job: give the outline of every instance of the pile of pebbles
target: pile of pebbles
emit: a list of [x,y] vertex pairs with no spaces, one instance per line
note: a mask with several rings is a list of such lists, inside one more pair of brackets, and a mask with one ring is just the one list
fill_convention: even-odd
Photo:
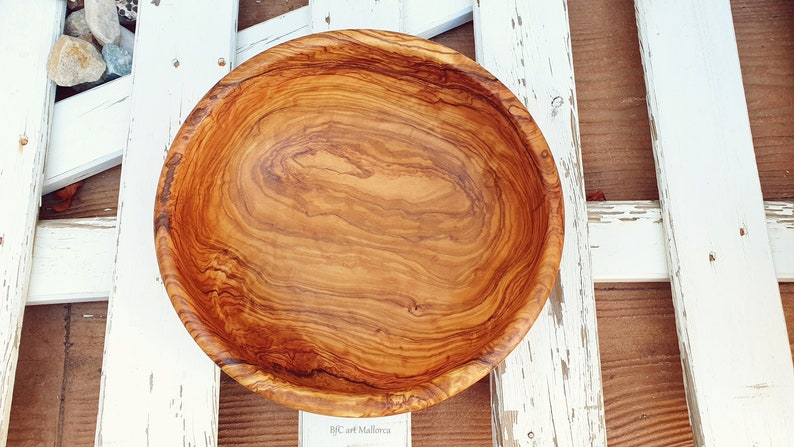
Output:
[[50,52],[47,67],[49,77],[59,86],[73,88],[79,92],[130,73],[132,66],[134,35],[130,28],[134,29],[134,25],[137,18],[138,0],[68,0],[67,4],[70,11],[66,18],[63,35],[58,38]]

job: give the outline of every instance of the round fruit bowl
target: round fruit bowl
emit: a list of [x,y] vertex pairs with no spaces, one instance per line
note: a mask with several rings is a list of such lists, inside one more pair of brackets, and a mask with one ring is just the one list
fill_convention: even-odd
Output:
[[195,341],[226,373],[250,389],[287,406],[311,412],[342,416],[379,416],[417,410],[446,399],[479,380],[502,361],[531,328],[555,281],[563,242],[563,209],[558,175],[549,148],[534,121],[508,89],[472,60],[434,42],[390,32],[348,30],[307,36],[265,51],[231,72],[207,93],[184,123],[169,152],[161,174],[155,208],[156,249],[164,284],[178,315]]

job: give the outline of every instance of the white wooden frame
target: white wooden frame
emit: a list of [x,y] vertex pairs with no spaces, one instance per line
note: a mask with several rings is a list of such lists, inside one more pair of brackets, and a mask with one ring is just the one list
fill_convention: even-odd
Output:
[[[70,219],[38,222],[33,251],[33,262],[27,304],[34,305],[106,300],[110,291],[113,260],[115,256],[115,217],[103,218]],[[657,201],[608,201],[587,203],[589,241],[593,267],[593,282],[598,283],[668,282],[669,276],[664,244],[661,212]],[[765,202],[766,222],[778,282],[794,282],[794,210],[794,202]],[[64,264],[63,259],[73,260]]]
[[[598,372],[578,365],[598,360],[590,289],[595,281],[672,281],[688,399],[696,440],[700,444],[792,445],[788,427],[794,426],[794,376],[775,281],[794,281],[794,202],[761,202],[754,166],[728,0],[708,0],[703,2],[635,0],[662,203],[625,202],[584,203],[578,156],[577,118],[565,0],[527,2],[484,0],[448,0],[429,7],[420,0],[388,0],[377,6],[400,12],[396,28],[426,38],[469,20],[474,11],[478,58],[517,93],[540,123],[556,153],[565,182],[568,218],[572,220],[558,294],[550,301],[557,306],[532,331],[544,333],[533,349],[547,354],[551,363],[521,354],[495,376],[495,441],[520,445],[544,445],[556,434],[556,445],[604,445],[605,439]],[[137,237],[122,236],[115,248],[115,218],[38,223],[35,244],[30,243],[36,202],[22,196],[18,205],[28,207],[13,224],[0,215],[0,258],[4,275],[15,274],[0,311],[0,342],[5,343],[0,402],[5,414],[0,430],[0,442],[5,439],[22,303],[64,302],[130,294],[131,283],[112,276],[108,260],[118,258],[122,270],[138,268]],[[139,352],[126,342],[141,334],[123,328],[136,310],[111,303],[110,328],[97,445],[169,445],[181,441],[211,446],[216,442],[217,371],[211,365],[195,377],[184,377],[167,366],[147,374],[122,358]],[[55,105],[43,191],[53,190],[117,163],[129,130],[134,145],[141,145],[127,118],[135,101],[133,78],[128,76]],[[55,37],[63,2],[43,0],[18,12],[45,19],[25,22],[40,25],[37,60],[27,78],[22,109],[31,106],[24,133],[0,123],[0,136],[26,137],[26,146],[39,152],[47,145],[47,127],[52,90],[40,86],[44,41]],[[229,46],[227,69],[268,47],[311,32],[312,8],[304,7],[242,31],[227,30]],[[742,189],[739,194],[726,194],[718,175],[695,186],[682,168],[689,165],[697,175],[707,170],[716,159]],[[727,142],[737,159],[723,163],[718,152],[693,162],[677,145],[682,141],[698,141],[697,147],[707,153],[710,141]],[[126,174],[122,188],[121,227],[133,227],[142,212],[130,196],[142,186]],[[91,148],[79,136],[87,130],[63,117],[76,113],[100,115],[105,121]],[[727,340],[746,357],[754,359],[752,371],[741,364],[732,377],[710,373],[732,368],[715,342]],[[30,184],[36,198],[40,189],[41,156],[35,156],[15,184]],[[147,404],[125,406],[124,377],[145,384],[131,394],[149,394]],[[515,414],[506,407],[505,390],[516,390],[536,404]],[[518,377],[518,372],[541,369],[545,390],[528,389]],[[63,257],[96,262],[76,273],[60,268]],[[159,8],[164,17],[180,8],[175,0],[163,0],[141,9]],[[541,61],[556,74],[552,78],[526,67],[529,60]],[[702,242],[688,236],[707,229],[710,246],[704,262]],[[50,288],[41,278],[58,274],[75,279]],[[735,283],[737,266],[755,272],[747,283]],[[173,133],[191,104],[187,100],[171,123]],[[182,335],[172,334],[175,346],[193,346],[182,330]],[[0,0],[7,19],[18,2]],[[0,160],[0,182],[5,188],[10,177]],[[584,298],[584,307],[572,307],[564,297]],[[707,218],[697,218],[702,203],[712,204]],[[580,345],[570,334],[584,329],[588,335]],[[583,265],[582,279],[571,278],[574,264]],[[690,67],[685,80],[671,67]],[[149,305],[155,315],[167,315],[167,309]],[[675,102],[686,88],[687,107]],[[705,291],[706,277],[721,289]],[[130,161],[133,170],[152,155]],[[207,86],[190,91],[188,97],[196,98]],[[154,280],[145,287],[153,291],[162,287]],[[181,393],[189,383],[197,384],[184,397]],[[742,297],[759,296],[750,306]],[[577,349],[573,359],[562,349]],[[540,397],[556,402],[537,404]],[[718,103],[717,111],[703,106]],[[193,414],[183,409],[202,407]],[[502,42],[493,37],[506,32]]]
[[[34,232],[38,215],[39,198],[42,188],[42,178],[55,90],[54,84],[48,79],[46,66],[50,49],[60,33],[64,19],[65,3],[57,0],[43,0],[31,3],[12,0],[0,0],[0,42],[0,59],[4,64],[0,79],[5,87],[0,94],[0,104],[4,111],[0,123],[0,188],[7,199],[0,216],[0,446],[6,443],[23,316],[32,262]],[[21,32],[16,23],[25,23],[25,32]]]

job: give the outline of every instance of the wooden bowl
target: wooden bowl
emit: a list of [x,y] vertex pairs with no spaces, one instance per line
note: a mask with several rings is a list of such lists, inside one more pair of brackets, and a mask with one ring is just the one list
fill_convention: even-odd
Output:
[[313,35],[288,42],[258,55],[227,75],[202,99],[182,126],[163,165],[155,208],[156,250],[165,287],[182,322],[199,345],[226,373],[251,390],[292,408],[338,416],[379,416],[417,410],[446,399],[478,381],[507,356],[528,331],[555,283],[563,241],[563,210],[559,180],[552,155],[538,127],[514,95],[483,68],[461,54],[430,41],[390,32],[348,30]]

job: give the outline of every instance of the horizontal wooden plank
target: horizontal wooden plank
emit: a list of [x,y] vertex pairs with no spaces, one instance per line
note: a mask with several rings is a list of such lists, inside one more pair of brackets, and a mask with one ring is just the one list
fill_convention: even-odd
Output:
[[121,163],[122,153],[126,142],[129,119],[129,98],[132,76],[125,76],[98,87],[60,101],[55,104],[50,143],[48,148],[44,178],[43,194],[49,193],[117,165]]
[[[48,193],[119,164],[127,136],[129,123],[129,97],[131,86],[131,77],[127,76],[97,87],[56,103],[51,136],[51,145],[48,150],[43,193]],[[310,32],[310,8],[305,6],[237,32],[236,56],[231,66],[239,65],[262,51],[289,40],[306,35]],[[434,3],[434,8],[425,9],[421,0],[410,0],[405,2],[405,32],[428,38],[444,32],[471,20],[472,8],[469,0],[447,0]]]
[[[115,240],[115,218],[90,218],[39,222],[34,249],[34,256],[28,305],[62,303],[97,300],[106,300],[109,292]],[[668,282],[668,272],[664,249],[661,216],[658,202],[651,201],[588,202],[588,222],[594,279],[596,283],[617,282]],[[782,282],[794,282],[794,212],[794,202],[765,202],[768,230],[778,280]]]
[[[606,201],[604,202],[588,202],[588,223],[594,280],[599,283],[614,282],[665,282],[669,280],[669,276],[665,251],[665,243],[661,213],[658,201]],[[765,201],[766,221],[777,279],[781,282],[794,282],[794,202]]]
[[116,217],[100,218],[71,219],[40,221],[37,226],[33,250],[33,266],[28,294],[28,304],[51,304],[56,303],[107,300],[112,279],[112,267],[115,257]]

